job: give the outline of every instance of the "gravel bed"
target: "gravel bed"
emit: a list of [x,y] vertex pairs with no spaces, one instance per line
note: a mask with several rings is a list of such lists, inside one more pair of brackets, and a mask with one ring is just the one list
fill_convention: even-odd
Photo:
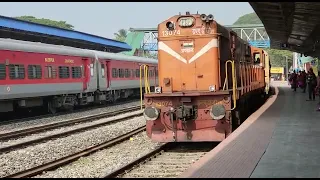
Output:
[[114,146],[107,149],[102,150],[86,157],[83,157],[76,161],[68,165],[64,166],[52,171],[45,172],[40,175],[34,177],[36,178],[100,178],[122,166],[123,166],[144,155],[150,152],[160,145],[160,143],[156,143],[151,141],[147,136],[145,132],[133,136],[132,140],[124,142]]
[[60,134],[60,133],[76,129],[88,126],[92,126],[92,125],[101,123],[106,122],[113,121],[113,120],[129,116],[130,115],[139,115],[142,111],[140,110],[138,111],[137,111],[126,113],[112,117],[104,118],[98,119],[100,120],[95,120],[90,122],[82,123],[75,125],[71,126],[63,127],[56,129],[40,133],[35,134],[31,134],[22,138],[16,139],[11,139],[6,141],[0,142],[0,146],[1,148],[9,146],[27,141],[29,141],[44,137],[49,136],[56,134]]
[[38,166],[80,151],[85,149],[88,147],[96,145],[111,139],[145,125],[145,121],[143,117],[137,117],[129,120],[123,121],[110,125],[101,127],[91,130],[71,135],[66,137],[53,140],[43,143],[21,149],[15,151],[11,151],[7,153],[0,154],[0,177],[1,177],[16,173],[23,170],[29,169],[33,167]]
[[140,105],[140,101],[136,101],[132,102],[118,105],[111,105],[106,107],[93,109],[80,112],[76,112],[70,113],[63,115],[54,116],[50,117],[36,119],[23,122],[11,123],[13,124],[0,125],[0,132],[3,133],[15,130],[23,129],[28,127],[42,125],[50,123],[62,121],[68,119],[79,118],[79,117],[102,113],[106,112],[110,112],[130,107]]

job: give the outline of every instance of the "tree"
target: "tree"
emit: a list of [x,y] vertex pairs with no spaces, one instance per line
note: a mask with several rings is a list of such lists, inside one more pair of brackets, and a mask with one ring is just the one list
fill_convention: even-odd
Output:
[[262,24],[261,20],[259,18],[256,14],[257,13],[250,13],[245,15],[244,15],[238,18],[238,20],[234,23],[232,24],[234,25],[249,24]]
[[125,42],[128,32],[128,31],[124,29],[120,29],[117,33],[114,33],[116,41],[117,40],[118,41]]
[[266,50],[268,53],[270,58],[271,64],[272,66],[277,67],[286,67],[286,63],[285,56],[289,57],[288,58],[288,67],[292,66],[293,53],[290,51],[286,50],[282,50],[267,48],[263,49]]
[[[288,57],[288,61],[289,67],[294,63],[292,63],[293,57],[293,52],[286,50],[282,50],[267,48],[265,49],[268,53],[270,57],[271,65],[271,66],[276,67],[284,67],[286,66],[286,62],[285,57],[286,55]],[[234,25],[251,24],[262,24],[261,20],[259,18],[256,14],[257,13],[249,13],[238,18]]]
[[58,21],[47,19],[42,18],[38,18],[31,16],[22,16],[18,17],[14,17],[17,19],[25,21],[37,23],[47,25],[56,27],[70,30],[73,30],[74,26],[70,24],[69,24],[65,21]]

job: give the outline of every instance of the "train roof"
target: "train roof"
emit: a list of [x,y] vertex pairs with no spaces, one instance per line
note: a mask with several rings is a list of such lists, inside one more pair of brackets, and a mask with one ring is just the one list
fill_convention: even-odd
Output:
[[25,41],[10,39],[0,38],[0,49],[3,50],[19,51],[28,52],[45,53],[62,55],[77,56],[94,58],[109,59],[123,61],[132,61],[146,63],[157,63],[157,60],[148,58],[134,56],[130,56],[121,54],[105,52],[93,50],[83,49],[60,45],[44,44],[46,43],[34,42]]
[[155,59],[148,58],[135,56],[130,56],[122,54],[110,53],[99,51],[93,50],[89,50],[96,54],[99,59],[101,58],[102,59],[109,60],[107,59],[117,60],[128,61],[132,61],[144,63],[155,63],[159,62]]

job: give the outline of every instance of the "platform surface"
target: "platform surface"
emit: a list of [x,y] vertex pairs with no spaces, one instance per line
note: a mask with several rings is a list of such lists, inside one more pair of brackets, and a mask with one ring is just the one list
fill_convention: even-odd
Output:
[[180,177],[201,178],[221,177],[240,178],[279,178],[283,177],[292,178],[315,177],[320,177],[320,112],[315,111],[320,98],[317,97],[316,101],[305,101],[308,97],[308,93],[302,93],[299,88],[295,93],[289,88],[285,82],[273,82],[273,85],[277,87],[278,91],[278,95],[271,98],[256,112],[251,116],[229,137],[191,167]]

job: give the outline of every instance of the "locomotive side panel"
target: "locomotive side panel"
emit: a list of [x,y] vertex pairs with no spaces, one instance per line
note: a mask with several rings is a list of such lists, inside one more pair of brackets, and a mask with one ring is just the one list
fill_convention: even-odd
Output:
[[[218,33],[220,33],[219,40],[219,52],[220,60],[219,58],[220,64],[219,62],[220,68],[220,89],[221,91],[223,87],[225,82],[226,74],[225,65],[227,61],[231,59],[231,52],[230,48],[231,46],[229,38],[230,34],[230,31],[219,24],[218,23],[217,30],[218,28]],[[231,70],[232,70],[230,66],[228,66],[227,72],[229,73],[228,76],[228,86],[231,87],[232,85],[232,77],[230,74]]]

